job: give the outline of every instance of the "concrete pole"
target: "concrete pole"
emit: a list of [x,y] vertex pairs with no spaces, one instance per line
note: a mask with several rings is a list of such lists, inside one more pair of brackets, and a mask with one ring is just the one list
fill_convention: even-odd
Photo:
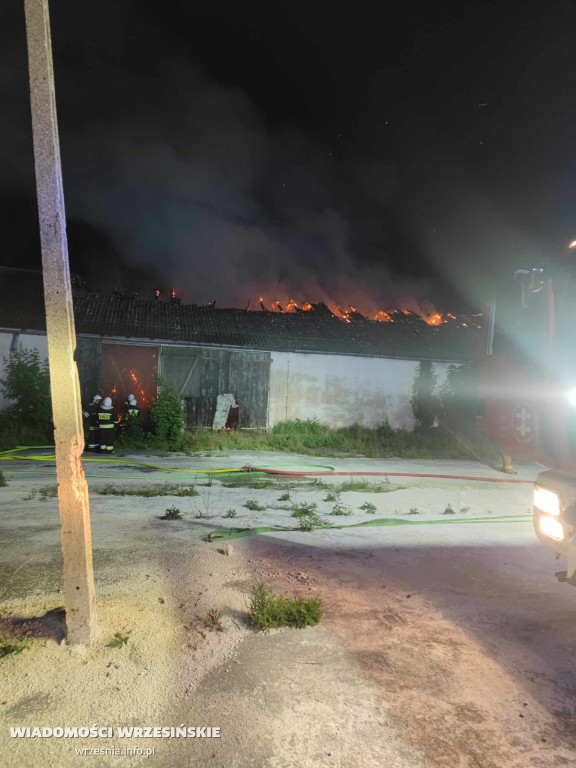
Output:
[[81,460],[84,444],[81,403],[78,375],[74,356],[76,341],[68,257],[65,214],[55,96],[48,5],[48,0],[25,0],[35,166],[41,242],[53,419],[55,427],[56,460],[63,557],[63,579],[67,642],[75,644],[90,644],[95,628],[93,564],[88,490]]

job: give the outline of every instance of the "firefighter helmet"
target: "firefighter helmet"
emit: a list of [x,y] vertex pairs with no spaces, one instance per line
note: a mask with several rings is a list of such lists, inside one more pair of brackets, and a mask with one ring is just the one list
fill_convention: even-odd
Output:
[[108,409],[112,408],[112,399],[109,397],[105,397],[103,403],[103,407],[104,409]]

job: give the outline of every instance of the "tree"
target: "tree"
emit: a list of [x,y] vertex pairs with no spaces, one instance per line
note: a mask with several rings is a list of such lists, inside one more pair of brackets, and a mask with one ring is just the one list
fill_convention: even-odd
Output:
[[452,427],[474,432],[476,428],[476,418],[480,410],[480,402],[477,389],[477,367],[475,363],[470,362],[457,365],[453,364],[449,366],[446,378],[440,392],[442,420]]
[[21,426],[35,427],[40,431],[49,433],[50,429],[52,412],[50,392],[50,384],[48,364],[46,360],[41,361],[38,349],[26,350],[21,348],[10,352],[8,357],[4,358],[6,370],[6,377],[0,380],[0,388],[3,395],[13,401],[7,408],[8,417]]
[[438,398],[436,394],[436,376],[434,371],[432,362],[427,360],[423,360],[419,364],[413,383],[411,404],[416,425],[416,429],[425,430],[431,429],[435,423],[438,412],[439,404]]

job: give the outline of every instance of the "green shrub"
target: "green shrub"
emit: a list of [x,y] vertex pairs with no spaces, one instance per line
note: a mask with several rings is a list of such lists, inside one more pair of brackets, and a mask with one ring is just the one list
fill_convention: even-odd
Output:
[[266,631],[275,628],[285,626],[299,628],[318,625],[322,617],[322,601],[320,597],[306,599],[298,598],[293,599],[275,594],[261,582],[251,592],[249,614],[249,620],[253,627],[260,631]]
[[4,360],[6,373],[5,378],[0,379],[0,390],[5,397],[13,401],[5,410],[5,417],[15,430],[24,428],[30,431],[32,425],[33,432],[38,435],[42,443],[53,439],[51,426],[52,412],[50,392],[50,384],[48,364],[46,360],[41,361],[38,349],[29,350],[19,349],[11,352]]
[[228,509],[223,516],[225,518],[235,518],[237,517],[237,513],[235,509]]
[[376,511],[376,506],[370,502],[366,501],[361,505],[360,509],[366,513],[370,514],[374,514]]
[[153,400],[151,412],[151,420],[154,433],[159,441],[177,442],[181,437],[185,427],[185,417],[181,398],[177,389],[157,375],[155,380],[158,387],[158,396]]
[[6,487],[8,486],[8,482],[7,482],[5,477],[2,471],[0,471],[0,487]]

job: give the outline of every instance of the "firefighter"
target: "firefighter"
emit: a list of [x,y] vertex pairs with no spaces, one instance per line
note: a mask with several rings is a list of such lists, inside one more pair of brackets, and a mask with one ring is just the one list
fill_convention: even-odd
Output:
[[127,411],[127,416],[138,416],[140,412],[137,406],[137,402],[133,394],[128,396],[129,402],[129,407]]
[[87,451],[97,451],[99,447],[99,432],[98,411],[99,411],[102,399],[101,395],[98,394],[94,396],[92,401],[87,407],[83,414],[87,424],[88,433],[87,444]]
[[126,420],[129,415],[135,415],[139,414],[139,410],[137,407],[137,402],[133,394],[129,394],[126,401],[124,402],[122,406],[123,420]]
[[113,406],[112,401],[110,397],[105,397],[101,407],[98,412],[99,433],[100,445],[100,453],[111,454],[115,453],[114,448],[116,433],[119,421],[118,415],[116,410]]

